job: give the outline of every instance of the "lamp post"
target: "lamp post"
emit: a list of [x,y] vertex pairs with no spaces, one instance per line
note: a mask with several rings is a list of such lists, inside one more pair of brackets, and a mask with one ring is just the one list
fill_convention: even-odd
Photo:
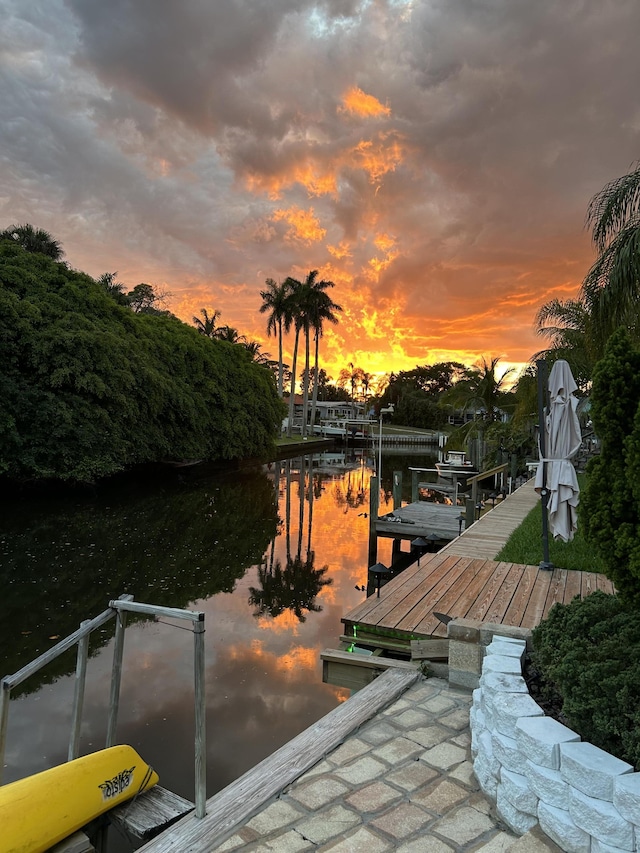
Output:
[[381,470],[382,464],[381,460],[382,454],[382,427],[383,415],[388,413],[393,414],[395,405],[391,404],[387,407],[381,408],[379,414],[380,418],[379,425],[379,441],[378,464],[377,469],[378,483],[379,489],[382,485],[381,476]]

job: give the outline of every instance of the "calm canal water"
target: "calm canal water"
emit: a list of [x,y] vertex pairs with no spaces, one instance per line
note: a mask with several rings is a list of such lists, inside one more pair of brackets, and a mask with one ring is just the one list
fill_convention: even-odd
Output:
[[[108,606],[109,600],[127,592],[140,602],[205,611],[206,632],[207,760],[208,797],[218,791],[347,698],[349,691],[323,684],[319,654],[324,647],[337,647],[342,615],[361,602],[367,580],[369,482],[375,462],[372,448],[312,455],[238,471],[197,471],[142,484],[124,480],[97,493],[3,505],[0,526],[0,575],[2,582],[0,633],[0,675],[11,674]],[[161,785],[194,800],[193,635],[183,626],[128,617],[117,740],[134,746],[160,774]],[[66,761],[76,658],[74,651],[25,683],[11,703],[4,783]],[[81,754],[104,746],[112,657],[113,621],[96,634],[89,663],[82,733]],[[403,470],[405,501],[410,500],[410,466],[433,467],[433,456],[383,453],[383,489],[380,512],[390,507],[392,471]],[[378,560],[391,563],[391,540],[379,539]],[[131,849],[116,840],[109,843],[112,850]]]

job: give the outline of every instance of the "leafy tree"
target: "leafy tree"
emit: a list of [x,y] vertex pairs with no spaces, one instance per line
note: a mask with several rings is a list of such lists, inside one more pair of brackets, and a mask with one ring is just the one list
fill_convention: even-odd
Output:
[[168,312],[158,308],[157,305],[164,303],[165,295],[157,293],[153,286],[145,283],[140,283],[133,288],[127,295],[128,303],[135,313],[158,314],[168,314]]
[[60,243],[56,240],[46,231],[42,229],[36,229],[30,224],[14,225],[0,232],[0,240],[5,239],[10,240],[28,252],[42,254],[56,261],[60,260],[64,254]]
[[432,365],[418,365],[411,370],[391,373],[382,400],[384,405],[392,402],[395,405],[399,404],[404,393],[409,392],[419,391],[429,396],[433,401],[437,402],[443,394],[453,388],[455,382],[468,378],[472,375],[466,367],[458,362],[443,362]]
[[392,422],[420,429],[438,429],[446,423],[447,419],[446,411],[435,402],[433,398],[421,391],[414,389],[408,389],[402,395],[399,402],[395,406]]
[[326,402],[348,402],[350,398],[348,393],[345,389],[333,384],[331,378],[324,369],[320,368],[318,372],[318,392],[320,400]]
[[640,473],[640,353],[632,344],[626,330],[620,329],[611,336],[603,359],[598,362],[594,370],[591,398],[591,415],[596,433],[601,443],[601,453],[589,461],[587,483],[581,494],[579,517],[586,539],[602,557],[607,568],[607,572],[620,594],[635,600],[640,599],[640,490],[636,479]]
[[196,330],[170,315],[136,312],[115,303],[98,282],[40,254],[29,253],[9,241],[0,241],[0,475],[12,480],[41,479],[92,481],[138,464],[167,459],[228,459],[262,455],[270,449],[283,413],[270,372],[250,361],[243,347],[232,347],[199,335]]

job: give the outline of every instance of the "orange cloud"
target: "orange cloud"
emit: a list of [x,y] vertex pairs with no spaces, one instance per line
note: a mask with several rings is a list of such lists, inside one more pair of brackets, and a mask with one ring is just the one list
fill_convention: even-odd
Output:
[[290,227],[285,236],[285,241],[293,241],[300,242],[305,245],[310,245],[314,242],[322,240],[326,234],[326,229],[323,229],[312,208],[306,211],[296,207],[286,209],[279,209],[274,212],[272,217],[274,221],[285,221]]
[[389,107],[383,105],[374,96],[367,94],[357,87],[353,87],[347,91],[343,97],[342,104],[338,111],[365,117],[376,116],[387,116],[391,115],[391,111]]
[[352,150],[350,158],[353,165],[367,172],[371,183],[379,183],[384,175],[396,169],[403,159],[403,148],[398,134],[391,132],[380,134],[373,140],[363,140]]

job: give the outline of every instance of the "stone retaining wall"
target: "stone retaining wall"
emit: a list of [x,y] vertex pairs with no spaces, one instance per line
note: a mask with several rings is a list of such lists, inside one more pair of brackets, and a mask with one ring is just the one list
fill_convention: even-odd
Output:
[[495,635],[487,647],[479,646],[482,661],[479,685],[473,692],[471,716],[472,751],[475,774],[484,793],[495,802],[499,816],[516,833],[522,835],[537,824],[564,851],[571,853],[609,853],[640,850],[640,773],[635,773],[633,767],[587,742],[582,742],[580,736],[545,714],[528,693],[521,671],[527,643],[524,639]]

